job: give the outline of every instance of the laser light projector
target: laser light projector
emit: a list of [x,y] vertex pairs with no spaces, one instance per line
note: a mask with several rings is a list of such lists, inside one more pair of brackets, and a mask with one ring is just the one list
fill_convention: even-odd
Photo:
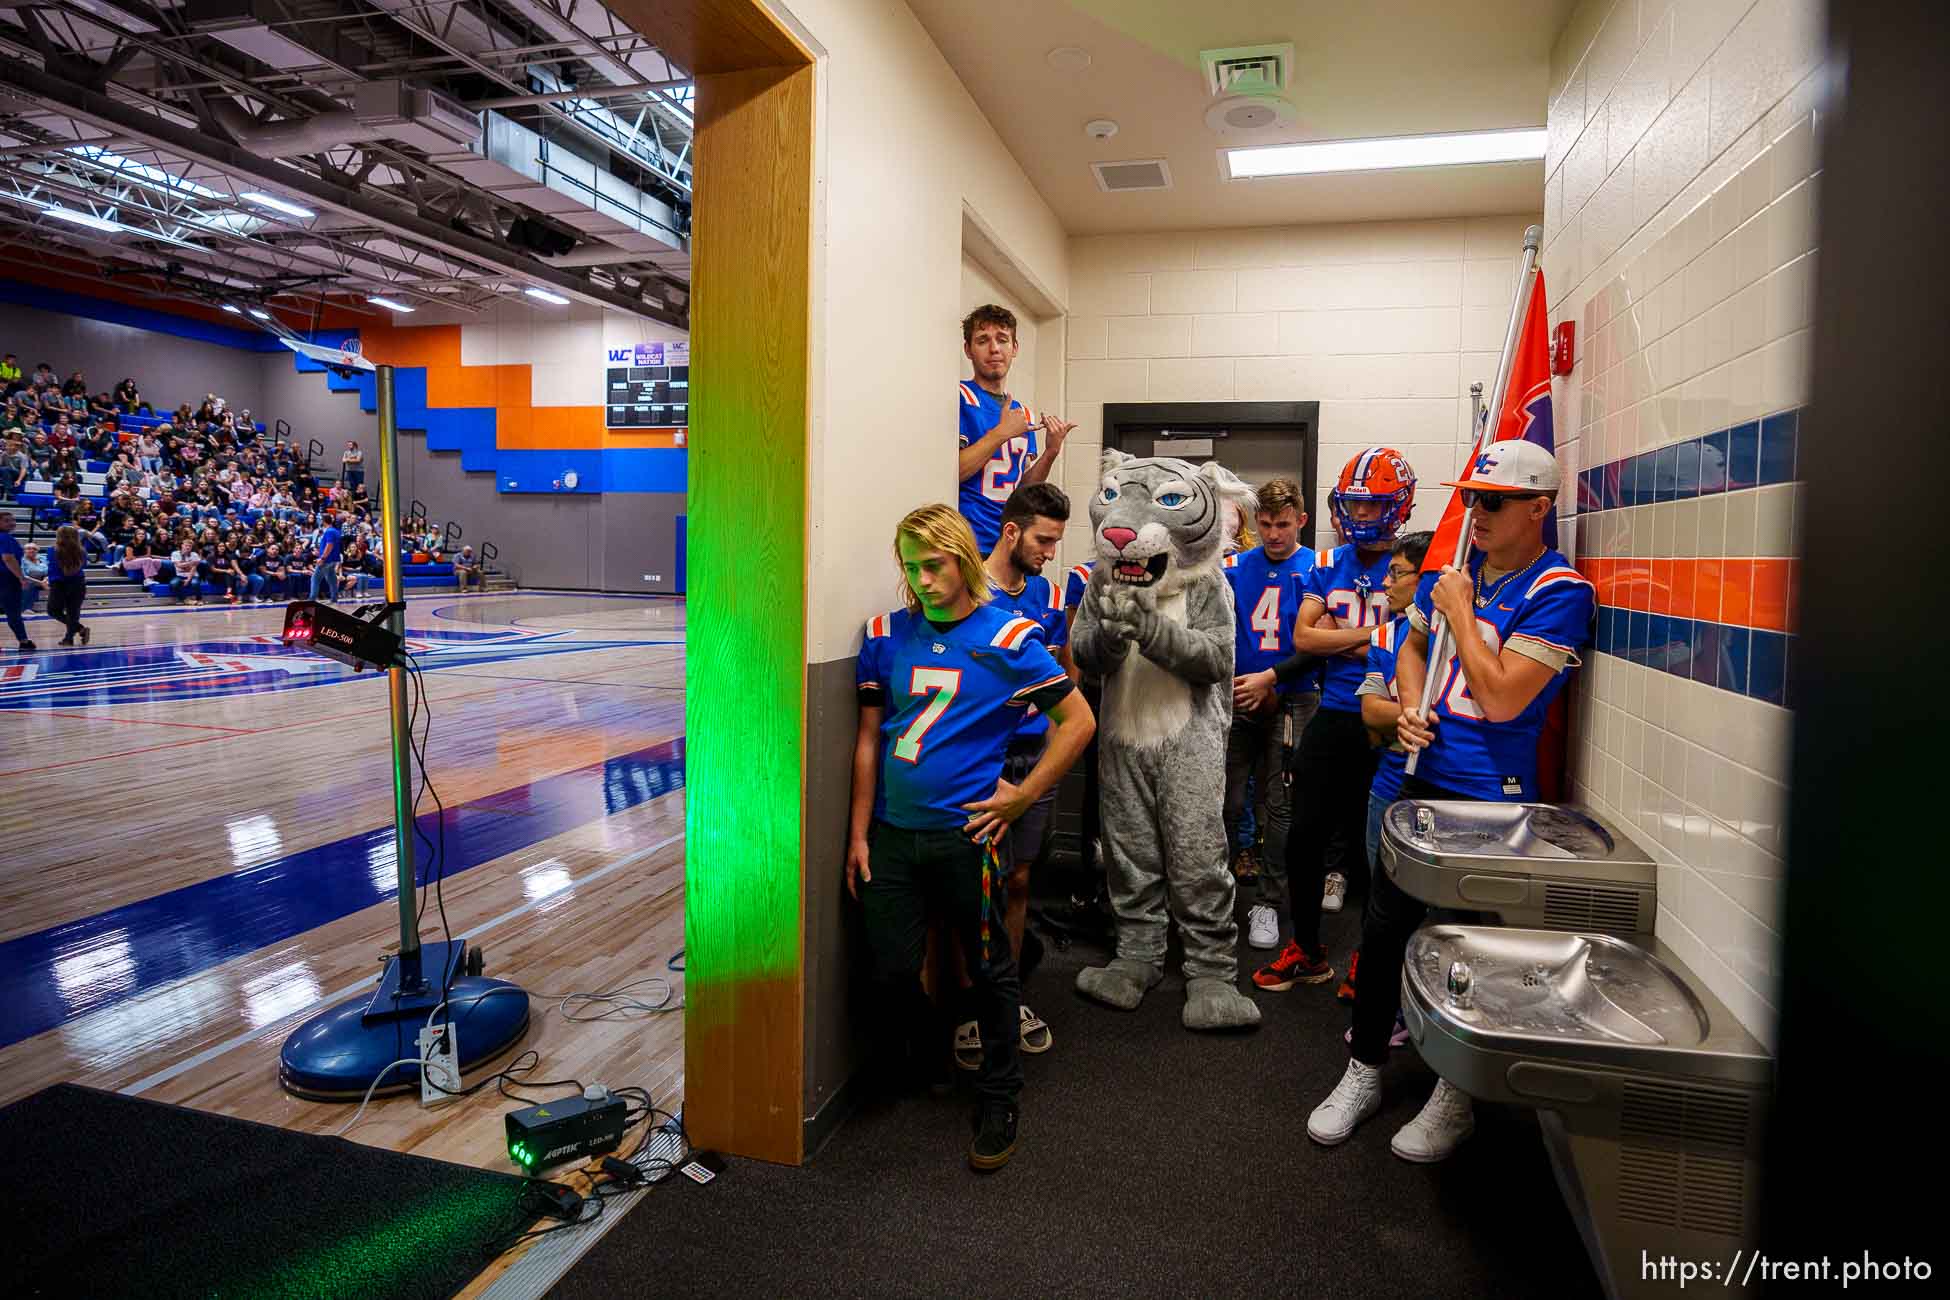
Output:
[[612,1095],[596,1100],[575,1096],[509,1112],[504,1118],[509,1157],[528,1174],[573,1159],[614,1150],[621,1141],[626,1129],[626,1106],[623,1100]]
[[359,671],[367,667],[388,668],[401,663],[402,641],[383,620],[402,605],[382,604],[374,607],[367,618],[319,602],[297,601],[288,605],[281,639],[284,645],[307,650],[340,661]]

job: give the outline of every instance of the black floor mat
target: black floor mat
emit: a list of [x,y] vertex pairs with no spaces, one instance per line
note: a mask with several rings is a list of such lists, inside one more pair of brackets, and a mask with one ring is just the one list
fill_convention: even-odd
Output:
[[[1342,1146],[1325,1150],[1306,1138],[1305,1119],[1344,1071],[1346,1014],[1330,984],[1256,996],[1266,1019],[1260,1030],[1237,1036],[1194,1035],[1179,1025],[1184,986],[1175,969],[1134,1014],[1088,1004],[1071,987],[1077,969],[1107,956],[1089,944],[1051,945],[1024,998],[1053,1027],[1054,1050],[1028,1058],[1018,1153],[1004,1170],[982,1177],[965,1167],[972,1094],[870,1107],[855,1113],[804,1169],[735,1160],[708,1186],[674,1179],[609,1232],[550,1294],[565,1300],[633,1294],[891,1296],[981,1295],[1118,1296],[1548,1297],[1557,1300],[1599,1295],[1598,1283],[1553,1179],[1533,1115],[1517,1109],[1478,1106],[1476,1134],[1444,1165],[1412,1166],[1389,1153],[1389,1136],[1419,1110],[1435,1080],[1408,1049],[1387,1070],[1383,1109]],[[1358,902],[1324,927],[1338,967],[1358,933]],[[1241,943],[1241,980],[1270,955]]]
[[70,1085],[58,1085],[0,1110],[0,1145],[10,1166],[0,1210],[10,1240],[0,1255],[0,1294],[20,1296],[448,1297],[488,1265],[484,1244],[517,1225],[520,1178]]

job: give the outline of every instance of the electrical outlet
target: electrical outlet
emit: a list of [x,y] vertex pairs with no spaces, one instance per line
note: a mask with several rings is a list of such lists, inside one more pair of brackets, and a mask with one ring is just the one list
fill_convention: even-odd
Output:
[[456,1099],[451,1094],[459,1092],[462,1086],[456,1032],[451,1023],[421,1027],[416,1044],[421,1064],[422,1104],[429,1107]]

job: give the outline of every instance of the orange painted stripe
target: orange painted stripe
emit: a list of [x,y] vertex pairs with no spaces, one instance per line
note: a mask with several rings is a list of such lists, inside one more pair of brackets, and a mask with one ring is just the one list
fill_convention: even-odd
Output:
[[1602,606],[1789,633],[1797,627],[1799,560],[1774,557],[1682,557],[1676,558],[1596,557],[1579,561],[1578,569],[1594,586]]
[[1751,626],[1783,632],[1789,629],[1788,606],[1790,583],[1789,561],[1781,558],[1756,558],[1753,563]]

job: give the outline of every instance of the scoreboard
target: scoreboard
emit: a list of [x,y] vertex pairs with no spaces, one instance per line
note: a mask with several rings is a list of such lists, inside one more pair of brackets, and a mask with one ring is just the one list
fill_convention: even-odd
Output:
[[688,427],[688,365],[610,367],[607,371],[607,426],[613,428]]
[[606,377],[606,426],[612,428],[688,428],[689,341],[655,341],[609,350]]

